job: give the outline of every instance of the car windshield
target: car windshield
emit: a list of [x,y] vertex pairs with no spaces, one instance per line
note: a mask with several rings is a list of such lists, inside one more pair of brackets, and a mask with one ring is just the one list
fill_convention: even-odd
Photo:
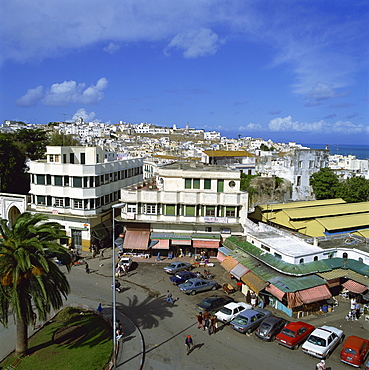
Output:
[[318,337],[314,335],[311,335],[308,340],[308,342],[313,344],[319,346],[325,347],[326,345],[326,340],[322,338]]
[[356,355],[357,353],[357,351],[351,348],[346,348],[345,347],[344,352],[352,355]]
[[260,328],[264,329],[268,329],[272,326],[268,323],[263,322],[260,326]]
[[247,325],[248,323],[248,318],[242,316],[238,316],[232,321],[236,324],[241,325]]
[[226,315],[230,315],[232,314],[232,310],[228,308],[224,307],[223,307],[220,312]]
[[295,333],[294,331],[287,328],[285,328],[282,330],[282,334],[283,334],[289,337],[293,338],[295,337]]

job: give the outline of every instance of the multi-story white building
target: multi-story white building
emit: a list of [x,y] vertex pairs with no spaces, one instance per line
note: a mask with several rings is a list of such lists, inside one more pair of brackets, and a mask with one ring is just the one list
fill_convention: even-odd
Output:
[[117,160],[117,153],[107,152],[100,147],[75,147],[47,146],[46,160],[30,161],[31,189],[29,193],[31,197],[29,211],[48,214],[50,220],[54,220],[64,225],[73,246],[77,248],[89,249],[91,242],[100,242],[111,237],[112,210],[111,206],[119,200],[120,189],[142,181],[143,177],[143,158]]
[[[187,254],[197,253],[201,249],[207,250],[209,255],[215,255],[217,249],[222,238],[232,235],[242,235],[248,212],[248,194],[240,190],[240,172],[227,169],[224,167],[198,164],[194,163],[175,163],[163,166],[157,168],[155,182],[142,184],[142,187],[121,190],[121,201],[126,203],[121,212],[121,219],[126,230],[124,245],[124,250],[137,249],[148,249],[150,233],[152,242],[159,241],[153,248],[164,251],[170,249],[173,253],[179,252],[179,246],[183,246]],[[146,239],[142,239],[142,230],[146,231]]]

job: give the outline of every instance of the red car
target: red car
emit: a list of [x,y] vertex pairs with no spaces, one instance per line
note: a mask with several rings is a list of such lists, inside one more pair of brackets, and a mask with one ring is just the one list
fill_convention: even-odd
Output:
[[297,349],[302,342],[304,342],[311,333],[315,328],[314,326],[303,322],[292,322],[288,323],[276,337],[275,340],[278,344],[285,346],[292,349]]
[[364,339],[356,336],[349,336],[344,343],[342,349],[340,358],[342,362],[359,368],[364,361],[369,352],[369,340]]

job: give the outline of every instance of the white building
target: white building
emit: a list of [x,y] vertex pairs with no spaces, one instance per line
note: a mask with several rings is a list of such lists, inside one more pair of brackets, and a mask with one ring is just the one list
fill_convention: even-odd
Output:
[[54,220],[64,225],[74,247],[88,250],[92,241],[102,241],[111,237],[112,210],[111,206],[119,200],[120,189],[142,181],[143,175],[143,159],[139,158],[131,159],[117,160],[117,154],[105,151],[99,147],[73,147],[47,146],[46,160],[30,161],[31,186],[29,211],[48,214],[50,220]]
[[[248,209],[248,193],[240,191],[240,172],[227,169],[223,167],[191,163],[175,163],[156,168],[156,183],[130,189],[121,189],[121,201],[127,203],[121,211],[121,219],[126,230],[124,249],[148,249],[149,237],[151,231],[151,241],[160,241],[153,249],[170,250],[174,253],[178,252],[178,246],[185,246],[187,254],[195,253],[202,249],[206,249],[209,255],[215,255],[221,239],[231,235],[243,235],[243,225],[246,221]],[[139,239],[142,235],[142,230],[146,230],[146,240]]]

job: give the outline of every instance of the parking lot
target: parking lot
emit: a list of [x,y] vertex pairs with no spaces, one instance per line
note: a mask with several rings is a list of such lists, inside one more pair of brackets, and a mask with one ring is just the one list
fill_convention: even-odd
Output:
[[[145,342],[145,348],[144,369],[241,369],[313,369],[318,360],[305,354],[299,349],[294,351],[280,346],[276,343],[262,342],[253,334],[249,336],[238,333],[227,325],[219,327],[217,334],[209,336],[207,332],[197,329],[195,305],[204,298],[216,294],[221,295],[225,294],[222,289],[190,295],[183,294],[178,288],[172,284],[167,273],[162,270],[170,261],[154,261],[136,260],[129,277],[122,277],[123,293],[118,295],[118,309],[128,316],[139,326],[143,334]],[[346,336],[356,335],[364,338],[368,337],[369,323],[362,318],[358,321],[346,321],[345,317],[350,308],[348,301],[340,301],[334,312],[318,315],[307,316],[301,319],[317,327],[323,325],[330,325],[343,329]],[[332,369],[350,369],[351,367],[340,362],[339,356],[342,345],[341,343],[326,361],[328,367]],[[220,284],[231,281],[227,272],[216,262],[214,267],[209,268],[216,281]],[[187,357],[184,341],[187,333],[193,337],[196,349]],[[179,298],[173,306],[165,302],[167,290],[170,290],[174,298]],[[244,296],[240,291],[230,294],[235,300],[244,301]],[[274,314],[295,321],[284,314],[267,306]],[[197,271],[203,272],[203,268],[198,268]]]

